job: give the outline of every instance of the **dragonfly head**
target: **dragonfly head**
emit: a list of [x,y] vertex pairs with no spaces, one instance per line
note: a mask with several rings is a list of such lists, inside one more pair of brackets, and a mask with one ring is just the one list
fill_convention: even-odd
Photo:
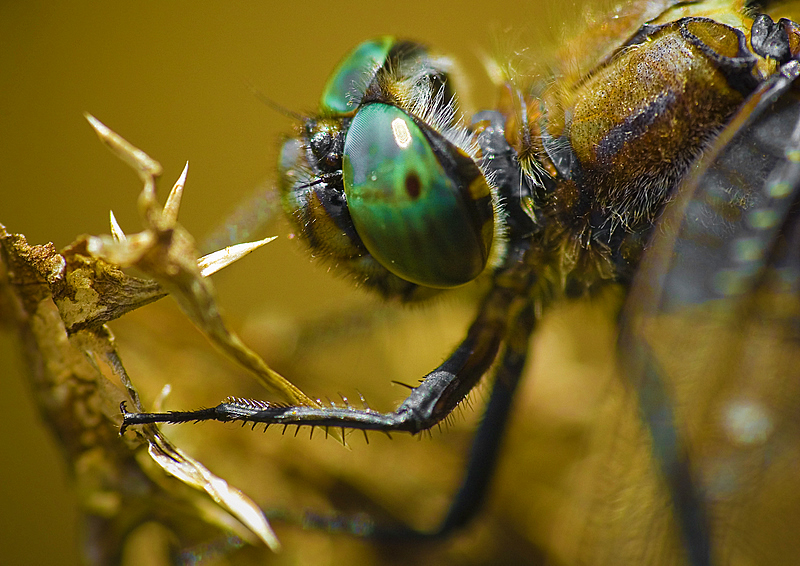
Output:
[[385,295],[411,300],[430,295],[436,290],[460,286],[477,278],[491,263],[502,239],[498,200],[491,183],[479,165],[477,144],[472,133],[460,123],[448,77],[449,61],[432,55],[419,44],[384,37],[361,44],[339,65],[323,90],[318,116],[306,118],[294,137],[285,141],[279,162],[282,203],[297,231],[317,255],[324,255]]

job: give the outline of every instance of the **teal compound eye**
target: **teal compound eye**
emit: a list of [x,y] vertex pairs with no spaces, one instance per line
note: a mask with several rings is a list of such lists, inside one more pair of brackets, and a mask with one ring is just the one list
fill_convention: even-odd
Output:
[[475,279],[487,265],[494,234],[494,215],[491,192],[480,170],[470,157],[433,131],[424,132],[407,113],[389,104],[375,103],[361,107],[354,117],[346,136],[343,153],[343,180],[348,209],[357,233],[372,256],[388,270],[403,279],[424,286],[436,288],[456,287]]
[[321,111],[339,114],[345,114],[354,111],[361,100],[371,76],[369,73],[384,64],[395,41],[390,35],[364,42],[351,51],[339,64],[324,87],[320,102]]

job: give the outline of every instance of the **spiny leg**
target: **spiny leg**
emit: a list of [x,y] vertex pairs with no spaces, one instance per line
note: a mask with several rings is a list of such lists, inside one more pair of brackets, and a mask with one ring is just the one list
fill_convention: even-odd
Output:
[[451,356],[436,369],[425,376],[423,380],[393,412],[383,413],[368,408],[358,409],[348,406],[324,407],[288,406],[258,401],[231,399],[214,407],[190,411],[177,411],[162,413],[129,413],[123,408],[122,432],[127,426],[151,423],[177,423],[213,420],[225,422],[230,421],[270,424],[321,426],[383,431],[404,431],[415,433],[428,429],[449,415],[479,381],[491,365],[508,333],[510,321],[515,320],[528,305],[527,291],[530,287],[532,274],[524,258],[528,250],[524,243],[519,243],[509,251],[504,267],[495,274],[493,286],[483,301],[477,317],[470,327],[467,336]]

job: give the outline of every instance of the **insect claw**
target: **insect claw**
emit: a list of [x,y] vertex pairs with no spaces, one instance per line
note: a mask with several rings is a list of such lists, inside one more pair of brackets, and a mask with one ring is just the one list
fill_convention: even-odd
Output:
[[364,436],[366,444],[368,445],[369,444],[369,440],[368,436],[367,431],[362,429],[362,432]]
[[120,426],[119,433],[120,436],[124,435],[124,434],[127,429],[127,425],[124,420],[125,416],[129,414],[126,409],[126,401],[122,401],[120,404],[120,410],[123,416],[123,421]]

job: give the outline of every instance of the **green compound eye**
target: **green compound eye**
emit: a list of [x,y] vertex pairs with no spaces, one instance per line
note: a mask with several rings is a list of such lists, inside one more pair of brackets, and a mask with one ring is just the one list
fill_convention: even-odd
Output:
[[324,87],[320,103],[322,112],[331,112],[341,114],[352,112],[360,101],[361,95],[363,95],[369,78],[367,74],[377,66],[383,65],[395,41],[394,37],[387,36],[368,41],[361,44],[348,54],[335,70]]
[[357,232],[368,250],[385,268],[407,281],[433,288],[455,287],[471,281],[483,271],[488,259],[494,233],[494,223],[491,192],[480,170],[465,153],[440,138],[437,144],[438,157],[421,128],[402,110],[386,104],[375,103],[360,108],[353,120],[346,136],[343,153],[343,176],[348,208]]

